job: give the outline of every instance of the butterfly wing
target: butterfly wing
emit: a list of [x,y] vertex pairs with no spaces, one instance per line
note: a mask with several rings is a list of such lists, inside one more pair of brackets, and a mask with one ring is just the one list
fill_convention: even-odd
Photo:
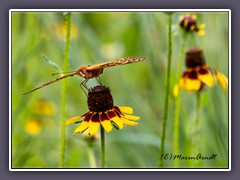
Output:
[[105,68],[114,66],[127,64],[131,63],[138,62],[145,60],[147,58],[140,58],[132,57],[128,57],[126,58],[122,58],[115,60],[99,64],[91,66],[92,67],[88,67],[88,71],[89,70],[104,69]]

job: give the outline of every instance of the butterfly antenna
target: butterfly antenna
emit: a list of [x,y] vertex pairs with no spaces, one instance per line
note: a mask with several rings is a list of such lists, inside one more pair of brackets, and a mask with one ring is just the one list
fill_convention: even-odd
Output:
[[59,77],[44,84],[38,87],[27,92],[23,93],[23,95],[25,95],[37,90],[42,88],[48,85],[63,79],[69,77],[71,77],[77,74],[77,72],[72,72],[74,73],[71,73],[67,75]]
[[53,73],[52,76],[62,74],[73,73],[77,71],[72,71],[70,72],[61,72]]

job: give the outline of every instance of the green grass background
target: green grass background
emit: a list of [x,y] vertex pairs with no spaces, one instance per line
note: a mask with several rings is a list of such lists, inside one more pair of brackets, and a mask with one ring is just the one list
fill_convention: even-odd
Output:
[[[101,79],[104,84],[110,87],[114,100],[114,104],[118,106],[129,106],[134,108],[134,114],[141,117],[138,127],[124,127],[121,131],[114,130],[106,135],[106,148],[107,168],[154,168],[158,165],[160,141],[160,136],[162,127],[165,79],[167,60],[167,15],[162,12],[72,12],[72,23],[76,29],[77,36],[71,39],[70,48],[69,71],[75,71],[83,65],[91,65],[123,57],[133,56],[138,57],[147,57],[148,61],[105,69]],[[65,35],[61,40],[57,37],[53,27],[54,23],[66,21],[63,12],[12,12],[12,93],[12,128],[12,168],[58,168],[60,151],[61,91],[61,82],[54,83],[28,95],[21,94],[55,78],[50,75],[59,71],[45,62],[40,54],[44,54],[61,68],[63,67],[63,62],[65,43]],[[216,160],[206,160],[200,161],[200,168],[228,168],[228,126],[228,93],[218,85],[202,93],[202,102],[200,112],[199,152],[206,156],[217,154]],[[202,37],[197,36],[188,42],[187,49],[198,46],[203,49],[208,65],[217,69],[228,76],[228,12],[197,12],[198,22],[206,25],[206,35]],[[195,94],[183,91],[181,95],[180,120],[179,130],[180,134],[179,151],[183,156],[194,156],[191,152],[195,114]],[[66,127],[66,151],[65,168],[89,168],[88,147],[81,134],[72,137],[72,133],[77,126],[71,125]],[[67,100],[66,105],[67,119],[87,112],[87,98],[79,86],[82,79],[76,76],[67,79]],[[181,31],[178,26],[179,16],[187,12],[175,12],[173,16],[173,40],[171,78],[171,90],[177,81],[177,71],[181,46]],[[169,111],[167,126],[165,152],[173,153],[173,137],[174,97],[170,92]],[[48,116],[34,113],[33,104],[39,100],[43,99],[53,103],[56,109],[54,115]],[[32,118],[38,118],[43,125],[40,133],[34,136],[28,134],[25,129],[26,121]],[[101,161],[100,140],[98,138],[93,148],[98,167]],[[191,167],[191,160],[180,160],[180,168],[186,168]],[[173,160],[167,160],[163,163],[165,168],[173,168]],[[86,84],[91,87],[97,84],[95,80],[91,80]]]

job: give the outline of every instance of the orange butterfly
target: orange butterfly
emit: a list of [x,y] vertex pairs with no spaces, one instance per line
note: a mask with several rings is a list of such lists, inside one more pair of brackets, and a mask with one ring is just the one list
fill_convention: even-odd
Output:
[[130,63],[139,62],[144,60],[147,58],[126,57],[128,58],[122,58],[115,60],[99,64],[91,66],[83,66],[79,68],[76,72],[73,72],[50,81],[34,89],[24,93],[23,95],[27,94],[44,87],[48,85],[58,81],[65,78],[74,76],[75,75],[81,76],[81,77],[85,78],[83,82],[80,84],[82,85],[87,89],[85,85],[89,79],[94,78],[96,78],[98,81],[97,77],[101,74],[103,73],[103,69],[109,67],[120,65],[128,64]]

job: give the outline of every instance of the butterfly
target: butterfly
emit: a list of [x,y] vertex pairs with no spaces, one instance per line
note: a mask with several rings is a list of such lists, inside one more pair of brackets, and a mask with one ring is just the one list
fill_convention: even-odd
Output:
[[[95,78],[99,81],[97,78],[101,74],[103,73],[104,68],[106,68],[121,65],[137,62],[143,61],[147,59],[145,58],[127,57],[126,58],[122,58],[114,60],[107,62],[102,63],[91,66],[89,65],[80,67],[77,71],[72,72],[66,75],[59,77],[44,84],[38,87],[27,92],[23,93],[23,95],[30,93],[44,87],[48,85],[56,82],[65,78],[71,77],[75,75],[77,75],[83,78],[85,78],[84,79],[80,85],[82,85],[87,89],[85,85],[89,79],[94,78]],[[58,74],[60,73],[55,73]],[[53,75],[55,75],[54,73]]]

